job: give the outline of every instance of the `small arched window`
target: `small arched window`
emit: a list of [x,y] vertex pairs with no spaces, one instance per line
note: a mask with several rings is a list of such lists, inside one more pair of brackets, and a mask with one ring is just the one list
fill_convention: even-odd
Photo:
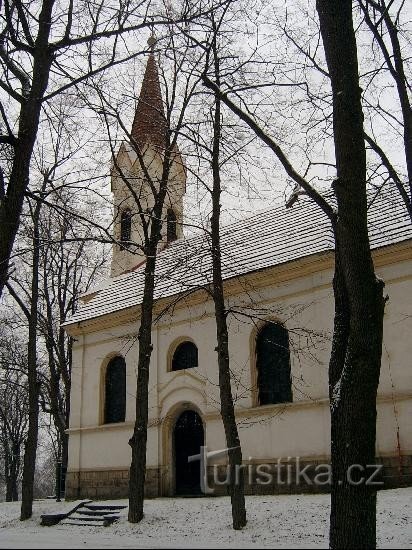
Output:
[[104,421],[105,424],[123,422],[125,421],[126,403],[126,365],[123,357],[117,356],[110,360],[105,373],[105,398]]
[[291,375],[290,358],[289,337],[287,329],[280,323],[268,323],[259,331],[256,341],[256,355],[257,381],[259,401],[260,405],[283,403],[292,402],[292,392]]
[[195,344],[189,341],[185,341],[178,345],[173,355],[172,362],[172,371],[174,371],[186,369],[193,368],[198,366],[198,350]]
[[122,211],[121,215],[121,219],[120,238],[122,245],[122,247],[126,247],[129,243],[131,238],[131,220],[132,218],[131,211],[128,209]]
[[167,212],[167,242],[172,242],[176,240],[177,238],[177,220],[176,215],[173,209],[169,208]]

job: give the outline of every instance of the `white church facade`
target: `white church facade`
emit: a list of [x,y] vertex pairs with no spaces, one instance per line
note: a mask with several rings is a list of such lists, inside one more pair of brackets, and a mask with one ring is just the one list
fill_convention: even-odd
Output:
[[[304,196],[290,208],[277,207],[222,228],[223,276],[228,313],[229,343],[233,393],[245,467],[249,467],[246,483],[247,492],[286,492],[328,489],[295,477],[297,465],[310,465],[309,473],[330,459],[330,430],[328,388],[328,370],[334,310],[332,282],[334,259],[332,233],[325,216]],[[122,144],[112,176],[115,211],[114,233],[121,245],[114,245],[111,278],[85,296],[77,312],[63,326],[74,339],[66,498],[114,498],[127,496],[131,453],[128,441],[133,433],[138,349],[139,312],[142,298],[144,264],[138,249],[133,250],[129,242],[139,242],[141,228],[131,189],[123,182],[125,174],[144,204],[151,205],[144,193],[145,178],[132,145]],[[226,447],[220,412],[214,307],[207,289],[211,279],[211,264],[207,234],[184,239],[182,229],[186,172],[178,150],[164,210],[164,235],[156,271],[155,306],[149,388],[149,418],[146,485],[148,497],[196,493],[199,488],[196,469],[187,464],[187,456],[198,453],[201,445],[214,452]],[[384,465],[383,478],[386,488],[410,483],[412,479],[412,228],[405,209],[393,192],[374,196],[369,211],[370,239],[377,273],[385,282],[389,298],[385,311],[381,379],[379,384],[376,457]],[[158,141],[163,126],[160,87],[153,53],[148,62],[131,136],[143,146],[145,161],[154,175],[159,170]],[[209,485],[219,493],[225,492],[224,485],[215,482],[216,464],[221,481],[227,457],[223,452],[209,465]],[[278,473],[280,464],[290,465],[289,476],[256,477],[257,467],[264,464]]]

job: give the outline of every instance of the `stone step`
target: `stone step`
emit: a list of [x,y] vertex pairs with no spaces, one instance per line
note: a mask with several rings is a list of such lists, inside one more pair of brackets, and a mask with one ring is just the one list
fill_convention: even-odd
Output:
[[63,520],[67,518],[70,515],[76,512],[77,509],[82,508],[86,504],[93,502],[89,500],[84,500],[73,507],[71,511],[67,512],[58,512],[46,514],[41,514],[41,525],[46,526],[51,526],[59,524]]
[[87,515],[75,513],[75,514],[69,516],[69,518],[78,521],[104,522],[106,520],[115,520],[120,519],[118,515],[111,514],[107,514],[98,517],[94,516]]
[[114,517],[96,518],[79,518],[71,516],[60,522],[60,525],[70,525],[83,526],[102,527],[106,527],[117,521],[118,518]]
[[100,517],[102,517],[106,515],[107,514],[115,513],[118,511],[116,510],[94,510],[83,508],[81,508],[76,511],[77,514]]
[[59,522],[60,525],[77,526],[105,527],[109,526],[120,518],[118,514],[119,511],[127,508],[127,506],[119,505],[112,505],[110,504],[106,505],[94,504],[90,501],[85,501],[84,504],[77,507],[67,516]]
[[87,504],[82,508],[86,508],[90,510],[96,511],[103,510],[101,511],[117,510],[121,510],[127,508],[127,506],[119,505],[101,505],[91,504]]

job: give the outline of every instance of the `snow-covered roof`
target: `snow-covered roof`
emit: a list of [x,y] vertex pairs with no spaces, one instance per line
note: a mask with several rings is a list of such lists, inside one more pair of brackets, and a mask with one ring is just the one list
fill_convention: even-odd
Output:
[[[330,224],[324,213],[307,197],[301,196],[291,209],[278,206],[223,227],[221,231],[222,265],[223,278],[226,280],[309,256],[334,250],[334,242]],[[158,254],[155,282],[155,300],[194,290],[211,282],[211,264],[210,239],[204,234],[174,242]],[[144,263],[133,271],[108,280],[91,299],[80,305],[77,312],[64,324],[69,325],[126,309],[140,304],[143,298]],[[396,190],[392,189],[376,196],[371,194],[368,216],[370,242],[373,249],[404,241],[412,238],[412,225],[405,206]]]

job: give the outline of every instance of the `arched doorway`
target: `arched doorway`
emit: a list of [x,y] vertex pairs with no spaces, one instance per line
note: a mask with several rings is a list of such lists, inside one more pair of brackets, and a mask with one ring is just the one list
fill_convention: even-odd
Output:
[[200,453],[200,447],[204,445],[204,430],[202,420],[198,413],[192,410],[185,410],[178,418],[175,425],[173,434],[174,440],[175,472],[175,491],[176,495],[192,495],[201,494],[200,481],[200,460],[188,463],[188,457]]

